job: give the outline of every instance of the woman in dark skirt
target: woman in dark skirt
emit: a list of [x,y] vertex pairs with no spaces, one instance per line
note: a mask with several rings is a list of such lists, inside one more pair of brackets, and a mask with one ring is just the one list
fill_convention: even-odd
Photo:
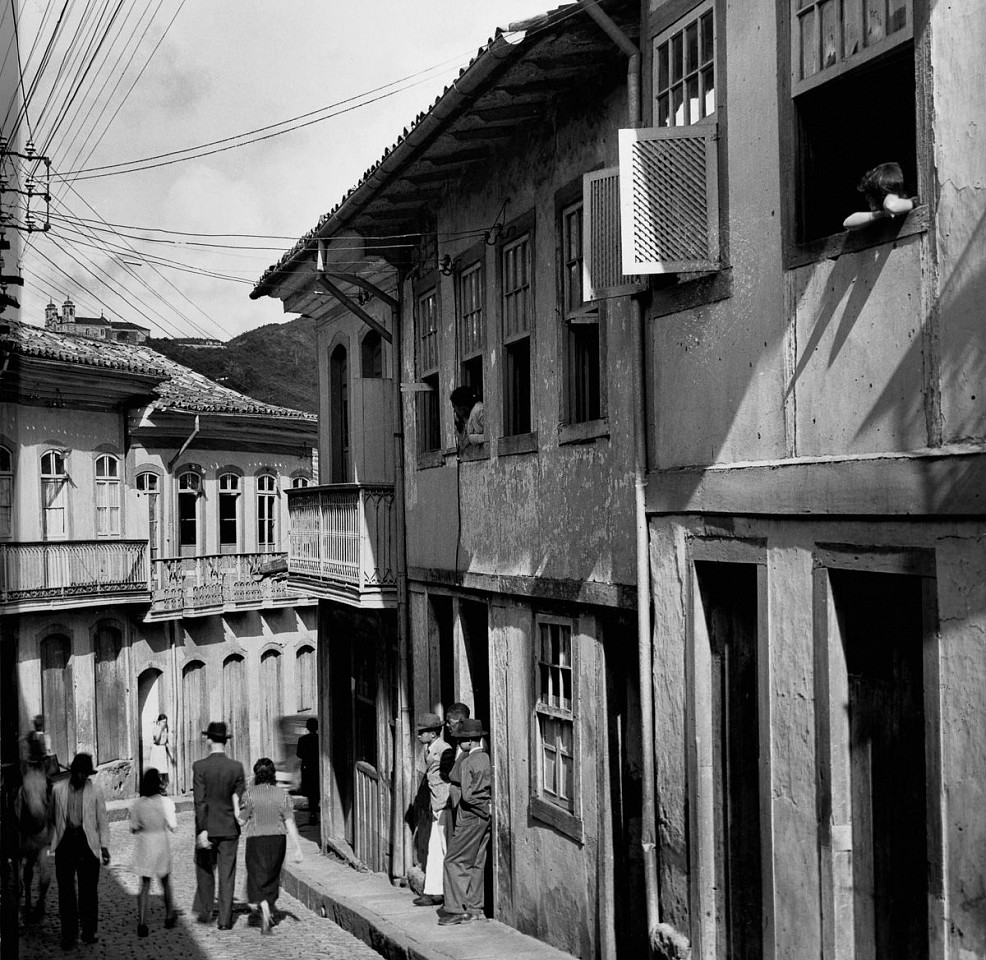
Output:
[[247,896],[251,906],[261,908],[261,934],[270,934],[272,912],[279,893],[280,872],[285,858],[287,834],[291,836],[294,846],[293,862],[300,862],[303,857],[299,835],[296,827],[291,799],[285,790],[276,785],[275,765],[270,758],[261,758],[253,765],[254,781],[244,794],[242,806],[242,822],[246,839],[245,857],[247,874]]

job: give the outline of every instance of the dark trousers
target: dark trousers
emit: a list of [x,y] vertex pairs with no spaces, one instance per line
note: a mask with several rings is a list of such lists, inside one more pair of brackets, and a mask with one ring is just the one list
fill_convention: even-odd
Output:
[[192,910],[201,917],[211,917],[215,893],[216,880],[218,874],[218,924],[222,926],[231,926],[237,850],[239,837],[210,837],[211,845],[209,849],[195,848],[195,858],[197,887]]
[[459,808],[452,840],[447,850],[444,865],[444,908],[447,913],[483,912],[485,896],[485,862],[490,833],[490,820]]
[[[58,888],[62,940],[66,942],[75,940],[80,928],[84,937],[95,936],[98,919],[98,883],[100,871],[100,859],[93,854],[83,829],[68,827],[55,852],[55,869]],[[78,882],[78,897],[76,891],[76,877]]]

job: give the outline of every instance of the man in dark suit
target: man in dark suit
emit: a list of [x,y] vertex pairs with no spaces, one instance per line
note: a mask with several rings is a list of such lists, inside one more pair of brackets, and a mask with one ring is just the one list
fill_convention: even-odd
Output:
[[210,722],[203,734],[209,741],[210,754],[193,764],[193,785],[196,831],[195,857],[197,886],[193,908],[200,922],[210,923],[215,891],[216,872],[218,868],[218,929],[223,930],[231,929],[237,851],[240,829],[234,810],[234,798],[241,798],[245,790],[245,773],[241,763],[226,756],[225,745],[229,738],[225,722]]

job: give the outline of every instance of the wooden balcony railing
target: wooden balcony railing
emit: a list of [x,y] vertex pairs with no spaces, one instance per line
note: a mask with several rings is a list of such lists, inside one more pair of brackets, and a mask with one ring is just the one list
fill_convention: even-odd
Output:
[[261,577],[261,568],[284,554],[251,553],[247,554],[219,554],[155,559],[152,563],[151,604],[150,617],[174,614],[185,616],[211,613],[224,609],[261,607],[281,602],[286,604],[305,598],[290,589],[285,581]]
[[394,508],[394,489],[392,485],[337,484],[288,490],[290,525],[288,564],[289,582],[297,588],[313,594],[365,606],[391,606],[394,600],[396,589],[396,542]]
[[68,600],[77,603],[89,597],[105,600],[115,595],[126,597],[148,593],[148,542],[139,540],[94,540],[90,541],[58,541],[0,544],[0,601],[4,604],[49,604],[53,601]]

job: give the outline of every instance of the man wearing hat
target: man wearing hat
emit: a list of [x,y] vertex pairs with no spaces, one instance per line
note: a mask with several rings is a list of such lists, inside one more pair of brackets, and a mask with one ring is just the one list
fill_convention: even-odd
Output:
[[196,845],[195,856],[197,888],[192,908],[201,923],[210,923],[215,893],[216,873],[218,867],[218,929],[231,930],[237,849],[240,829],[235,810],[245,790],[245,773],[241,763],[226,756],[225,745],[230,738],[225,722],[210,722],[203,734],[209,742],[210,754],[193,764],[193,788],[196,830]]
[[425,881],[422,894],[413,901],[417,906],[437,906],[443,902],[443,872],[446,843],[445,819],[448,814],[449,784],[442,775],[443,756],[452,754],[452,749],[441,735],[444,724],[441,717],[433,713],[423,713],[417,718],[417,733],[419,742],[425,746],[425,774],[429,789],[431,819],[426,860]]
[[491,766],[489,756],[482,748],[482,738],[488,735],[478,719],[466,719],[460,723],[454,734],[460,745],[461,752],[450,774],[452,802],[457,797],[457,814],[453,836],[446,853],[444,865],[444,914],[438,921],[440,925],[458,924],[476,920],[485,920],[485,864],[490,832]]

